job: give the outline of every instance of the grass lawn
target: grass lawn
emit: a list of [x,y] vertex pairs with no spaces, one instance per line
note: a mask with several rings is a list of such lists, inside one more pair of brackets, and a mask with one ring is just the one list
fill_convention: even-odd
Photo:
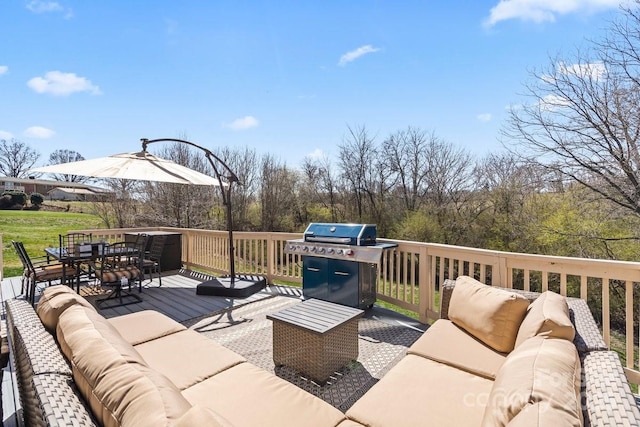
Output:
[[0,231],[2,235],[4,267],[3,271],[4,277],[19,276],[23,268],[10,240],[22,241],[27,251],[31,257],[44,256],[44,247],[59,246],[59,234],[65,234],[71,230],[98,228],[104,228],[102,221],[96,216],[88,214],[67,212],[33,211],[22,211],[0,210]]

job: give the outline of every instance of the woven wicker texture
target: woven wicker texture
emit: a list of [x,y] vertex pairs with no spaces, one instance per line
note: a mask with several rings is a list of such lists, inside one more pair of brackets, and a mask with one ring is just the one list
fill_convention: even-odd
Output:
[[[54,374],[41,374],[33,377],[32,383],[38,397],[40,406],[44,409],[44,418],[47,426],[97,426],[91,415],[87,410],[83,400],[80,399],[72,379],[65,376]],[[25,425],[36,425],[27,423]]]
[[61,353],[53,337],[41,324],[36,313],[26,300],[5,300],[5,305],[8,331],[11,338],[10,343],[16,374],[25,426],[91,426],[95,424],[73,385],[71,369]]
[[598,426],[640,426],[640,413],[634,397],[625,378],[623,369],[617,354],[611,351],[595,351],[587,354],[582,360],[583,370],[583,385],[586,402],[585,425]]
[[275,364],[288,366],[302,373],[319,382],[323,382],[333,373],[357,358],[358,354],[358,319],[352,319],[323,334],[316,334],[279,321],[273,320],[273,358]]
[[266,315],[281,310],[299,302],[298,298],[274,297],[231,310],[213,315],[199,321],[185,322],[185,325],[213,339],[222,345],[242,355],[255,365],[273,373],[306,391],[324,400],[341,411],[345,411],[398,362],[406,353],[406,349],[421,336],[423,332],[398,325],[394,325],[368,317],[360,318],[358,322],[358,353],[357,360],[351,362],[332,373],[326,383],[315,382],[289,366],[275,367],[272,351],[273,346],[272,321],[266,319]]

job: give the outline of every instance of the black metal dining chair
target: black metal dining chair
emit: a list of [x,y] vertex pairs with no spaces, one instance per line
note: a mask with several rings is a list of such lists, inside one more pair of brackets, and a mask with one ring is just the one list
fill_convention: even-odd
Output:
[[165,247],[166,235],[158,235],[156,236],[149,236],[151,243],[148,251],[143,252],[140,261],[140,270],[142,271],[143,277],[148,271],[150,280],[153,280],[153,273],[157,275],[159,283],[158,287],[162,286],[162,278],[161,257]]
[[139,292],[141,292],[141,271],[139,267],[140,254],[138,250],[126,242],[117,242],[109,245],[105,248],[99,260],[93,262],[95,278],[99,281],[101,287],[108,287],[112,288],[111,292],[106,296],[97,300],[97,306],[100,308],[111,308],[141,302],[142,298],[137,294],[131,292],[131,287],[133,282],[138,282]]
[[33,305],[35,302],[35,297],[36,287],[38,283],[46,283],[50,286],[53,281],[65,281],[65,279],[76,276],[78,272],[74,267],[61,262],[51,262],[46,256],[40,257],[30,257],[25,248],[22,242],[16,241],[12,242],[24,268],[22,280],[22,291],[28,301]]
[[68,259],[77,261],[76,265],[68,264],[77,269],[78,274],[76,278],[79,291],[80,282],[83,276],[87,279],[91,277],[91,271],[87,263],[82,261],[82,256],[86,256],[87,260],[92,256],[90,244],[93,238],[92,233],[71,232],[69,233],[59,235],[59,245],[61,257],[65,254],[69,255]]

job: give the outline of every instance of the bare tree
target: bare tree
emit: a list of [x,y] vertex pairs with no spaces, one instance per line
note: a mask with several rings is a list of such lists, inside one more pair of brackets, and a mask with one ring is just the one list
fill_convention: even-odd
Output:
[[586,50],[576,50],[570,58],[553,58],[545,69],[531,72],[532,81],[524,87],[528,103],[510,109],[509,119],[502,132],[505,146],[515,142],[517,150],[555,174],[568,178],[592,190],[594,194],[638,215],[640,211],[640,111],[640,19],[637,1],[633,6],[623,10],[622,17],[615,21],[601,42],[592,42]]
[[[51,153],[49,157],[49,161],[50,165],[81,161],[86,159],[79,153],[75,151],[66,149],[58,149]],[[85,176],[69,174],[53,174],[52,176],[57,180],[61,181],[72,182],[76,182],[80,183],[89,181],[91,179]]]
[[261,184],[260,195],[261,217],[261,229],[265,231],[293,231],[294,226],[291,222],[291,214],[296,205],[295,188],[298,178],[297,174],[271,155],[264,155],[261,164]]
[[336,178],[333,173],[332,164],[326,156],[321,159],[316,159],[307,157],[303,160],[302,171],[305,180],[305,184],[302,188],[299,198],[304,201],[312,205],[318,204],[328,211],[328,218],[316,218],[308,217],[300,221],[305,222],[324,220],[322,221],[338,222],[344,212],[341,213],[338,200],[339,196],[336,186]]
[[389,136],[383,143],[383,153],[391,170],[397,175],[399,190],[404,208],[413,212],[419,208],[427,189],[427,183],[429,156],[428,143],[434,143],[437,139],[434,133],[429,134],[419,129],[410,127],[405,130],[401,130]]
[[234,229],[242,231],[251,231],[256,225],[251,223],[250,212],[252,205],[256,200],[259,187],[258,181],[260,172],[256,151],[247,147],[234,149],[223,147],[215,153],[224,161],[238,177],[240,182],[233,187],[231,196],[232,200],[232,212]]
[[109,191],[103,200],[92,202],[92,213],[101,218],[107,228],[125,228],[135,226],[137,221],[139,203],[135,197],[140,184],[139,182],[125,179],[105,179],[104,181]]
[[22,178],[26,178],[28,170],[33,167],[41,155],[25,143],[15,139],[10,139],[12,141],[0,140],[0,170],[6,177]]
[[[211,225],[210,210],[214,203],[215,198],[219,197],[219,189],[208,186],[189,185],[154,182],[147,182],[145,186],[146,201],[144,206],[148,208],[139,216],[139,220],[143,220],[148,225],[165,225],[189,228],[203,228]],[[162,147],[159,153],[160,157],[169,159],[179,164],[209,175],[213,173],[201,153],[192,149],[187,144],[173,143]],[[223,227],[224,221],[219,224]]]

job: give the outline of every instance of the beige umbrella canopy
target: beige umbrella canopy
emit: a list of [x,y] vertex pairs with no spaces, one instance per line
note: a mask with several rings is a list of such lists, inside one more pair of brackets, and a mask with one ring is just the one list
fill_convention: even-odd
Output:
[[169,160],[160,158],[145,151],[117,154],[106,157],[52,165],[30,169],[30,172],[52,173],[85,176],[99,178],[112,178],[173,183],[199,185],[220,186],[219,180],[181,165]]
[[[30,169],[31,172],[51,173],[84,176],[99,178],[111,178],[187,184],[216,186],[220,188],[224,204],[226,208],[227,226],[229,237],[229,277],[209,280],[198,285],[196,293],[200,295],[238,296],[246,297],[264,288],[266,281],[263,277],[257,280],[246,278],[235,278],[234,245],[231,209],[231,194],[233,182],[240,184],[238,178],[225,162],[208,149],[189,141],[171,138],[151,139],[142,138],[142,145],[143,150],[139,152],[117,154],[102,158],[65,163]],[[189,145],[202,151],[209,162],[215,174],[215,178],[201,173],[168,160],[157,157],[147,152],[147,145],[157,142],[171,142]]]

